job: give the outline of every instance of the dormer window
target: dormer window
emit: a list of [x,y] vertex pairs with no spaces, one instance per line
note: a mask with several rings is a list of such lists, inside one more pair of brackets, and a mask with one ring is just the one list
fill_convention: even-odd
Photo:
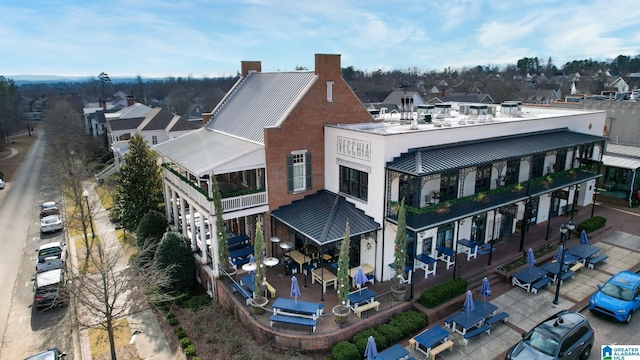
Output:
[[327,92],[327,101],[329,102],[333,102],[333,86],[334,82],[332,81],[328,81],[326,82]]

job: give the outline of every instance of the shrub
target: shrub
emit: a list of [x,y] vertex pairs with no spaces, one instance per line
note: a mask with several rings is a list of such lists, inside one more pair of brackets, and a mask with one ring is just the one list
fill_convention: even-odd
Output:
[[459,295],[464,293],[467,289],[468,284],[466,280],[459,278],[457,278],[435,286],[422,292],[420,298],[420,303],[427,308],[433,308]]
[[176,317],[174,313],[170,311],[169,311],[166,316],[167,319],[171,319]]
[[193,356],[191,360],[202,360],[202,358],[195,356],[194,358]]
[[402,336],[403,338],[408,336],[427,326],[427,321],[424,315],[420,313],[413,310],[408,311],[400,314],[391,319],[390,324],[395,327],[402,332]]
[[186,338],[186,336],[187,336],[185,331],[181,329],[180,330],[175,332],[175,333],[179,340],[180,339]]
[[178,333],[179,331],[183,331],[183,328],[181,326],[177,326],[173,328],[174,332],[174,333]]
[[381,350],[388,347],[388,343],[386,337],[378,332],[376,329],[371,328],[362,331],[357,334],[352,338],[351,342],[355,345],[357,349],[359,354],[364,354],[368,340],[369,336],[373,336],[376,342],[377,348]]
[[174,326],[178,324],[179,323],[178,319],[174,317],[175,318],[171,318],[167,320],[168,324],[172,326]]
[[381,334],[386,338],[388,344],[396,343],[401,340],[404,336],[402,331],[396,327],[390,324],[383,324],[378,327],[377,331]]
[[196,350],[194,346],[193,345],[189,345],[185,348],[184,349],[184,354],[188,357],[195,356],[196,354]]
[[582,222],[577,226],[577,232],[579,233],[583,230],[588,233],[604,227],[606,223],[606,218],[599,216],[595,216]]
[[352,343],[345,341],[343,341],[333,346],[331,351],[334,360],[361,360],[361,357],[356,346]]
[[180,339],[180,344],[181,348],[185,349],[192,344],[191,340],[187,337]]
[[193,311],[198,311],[201,307],[206,305],[210,303],[211,299],[209,295],[205,294],[203,295],[199,295],[190,297],[188,300],[184,301],[183,306]]

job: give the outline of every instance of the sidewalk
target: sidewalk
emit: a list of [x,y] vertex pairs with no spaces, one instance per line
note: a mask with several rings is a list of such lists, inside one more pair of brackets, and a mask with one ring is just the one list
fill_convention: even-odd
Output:
[[[134,341],[140,358],[145,360],[149,359],[158,360],[175,360],[174,355],[152,311],[148,308],[128,315],[127,319],[132,332],[137,331]],[[103,208],[92,184],[86,188],[89,190],[89,202],[99,207],[93,217],[96,232],[107,248],[117,247],[121,246],[116,237],[115,229],[109,220],[109,212]],[[88,334],[88,329],[80,330],[80,337],[83,359],[91,359],[91,355]],[[73,244],[70,238],[69,244]]]
[[[453,351],[445,350],[438,358],[474,360],[504,359],[507,350],[521,339],[521,334],[531,329],[548,317],[563,309],[571,309],[577,311],[585,309],[591,296],[594,292],[597,284],[602,284],[614,274],[622,270],[640,271],[640,236],[637,228],[640,221],[640,216],[637,209],[611,207],[606,210],[613,210],[615,218],[608,218],[607,226],[612,222],[612,229],[590,239],[590,244],[600,248],[600,254],[605,254],[609,256],[606,263],[599,264],[593,269],[584,268],[576,272],[575,278],[564,281],[561,287],[559,305],[553,305],[556,287],[553,283],[534,294],[527,292],[521,288],[509,285],[492,288],[493,294],[488,300],[498,307],[498,312],[506,311],[509,315],[508,322],[495,324],[488,335],[483,333],[469,340],[468,345],[464,346],[461,334],[454,333],[448,338],[454,342]],[[416,359],[424,359],[424,354],[409,348],[408,344],[403,344]],[[438,325],[444,326],[441,320]]]

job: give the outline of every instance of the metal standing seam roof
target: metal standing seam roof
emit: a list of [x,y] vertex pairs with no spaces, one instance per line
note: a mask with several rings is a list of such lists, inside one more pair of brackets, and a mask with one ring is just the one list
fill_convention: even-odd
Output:
[[610,155],[620,155],[628,157],[634,157],[640,159],[640,147],[638,146],[621,145],[617,144],[608,143],[606,147],[605,154]]
[[317,78],[314,72],[305,71],[297,72],[264,72],[250,73],[245,80],[220,109],[206,126],[208,128],[264,144],[264,128],[278,126],[284,119]]
[[604,137],[574,132],[564,129],[555,131],[526,134],[521,134],[508,137],[493,138],[442,146],[413,149],[401,155],[388,163],[388,169],[416,176],[422,176],[439,173],[451,170],[476,166],[481,164],[526,156],[580,145],[606,141]]
[[211,172],[215,167],[235,160],[249,153],[256,151],[263,150],[264,146],[256,143],[202,128],[157,145],[153,147],[156,152],[185,168],[190,172],[199,176],[205,175]]
[[349,221],[350,237],[378,230],[382,227],[361,210],[356,208],[353,204],[347,201],[344,197],[326,190],[321,190],[313,194],[272,211],[272,216],[314,242],[320,246],[344,239],[347,219]]
[[636,159],[609,155],[603,155],[603,163],[605,166],[621,168],[635,170],[640,168],[640,159]]

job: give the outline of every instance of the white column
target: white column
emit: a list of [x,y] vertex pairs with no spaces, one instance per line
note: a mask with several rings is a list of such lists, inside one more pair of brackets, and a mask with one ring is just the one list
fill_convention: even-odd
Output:
[[195,211],[194,206],[190,204],[189,210],[190,218],[190,222],[189,227],[191,234],[191,246],[192,250],[196,250],[196,234],[195,215]]
[[209,225],[211,229],[211,238],[212,262],[213,276],[217,278],[219,275],[219,255],[218,257],[219,249],[217,235],[218,230],[215,220],[211,220]]
[[172,208],[173,214],[173,222],[176,229],[179,227],[178,207],[178,203],[177,192],[172,190],[171,194],[172,204],[173,210]]
[[185,237],[187,234],[186,232],[187,228],[186,217],[185,202],[183,198],[181,196],[180,201],[180,206],[181,212],[180,210],[181,216],[182,233]]
[[171,189],[167,183],[163,181],[164,185],[164,196],[166,219],[171,219],[171,203],[170,201]]
[[202,248],[202,263],[205,264],[208,262],[207,245],[207,227],[205,223],[204,214],[205,213],[200,213],[200,240]]

